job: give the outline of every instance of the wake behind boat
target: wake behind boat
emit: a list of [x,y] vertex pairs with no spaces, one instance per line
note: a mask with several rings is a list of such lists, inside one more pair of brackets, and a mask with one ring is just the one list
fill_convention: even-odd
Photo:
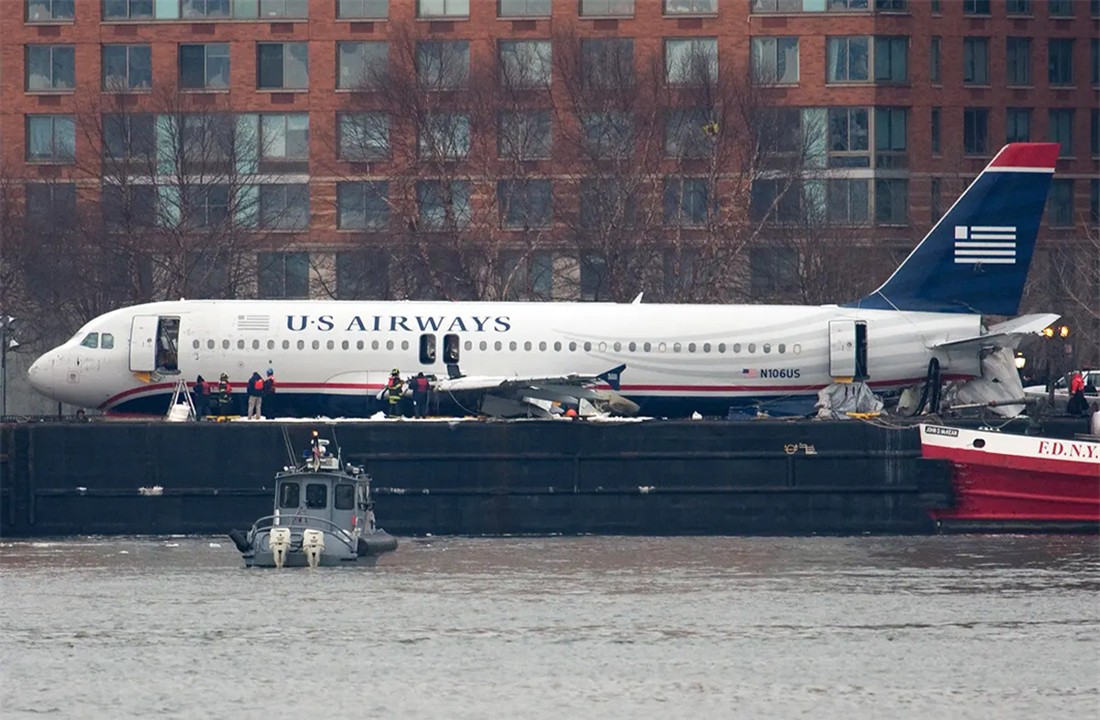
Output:
[[948,460],[952,467],[952,478],[956,501],[953,509],[932,511],[942,530],[967,532],[1026,531],[1100,532],[1100,442],[1093,439],[1068,440],[923,424],[920,430],[923,457]]
[[317,431],[313,431],[311,445],[305,454],[305,460],[296,466],[286,468],[276,475],[274,509],[272,514],[258,519],[248,531],[232,530],[229,535],[242,555],[246,567],[304,567],[356,565],[374,565],[380,555],[397,549],[397,540],[376,525],[370,489],[371,478],[359,467],[342,464],[339,453],[329,452],[329,441],[318,437]]

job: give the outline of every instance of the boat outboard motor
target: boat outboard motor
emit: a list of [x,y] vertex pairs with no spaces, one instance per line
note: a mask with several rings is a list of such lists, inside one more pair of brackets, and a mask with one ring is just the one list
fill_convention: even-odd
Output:
[[306,529],[303,531],[302,544],[302,550],[306,557],[310,568],[315,568],[319,565],[321,557],[325,547],[323,531],[314,529]]
[[229,532],[228,536],[234,543],[240,552],[245,553],[251,549],[251,545],[247,538],[247,534],[243,531],[234,529]]
[[283,527],[275,527],[270,530],[269,538],[275,566],[280,569],[284,566],[291,544],[291,532],[289,528]]

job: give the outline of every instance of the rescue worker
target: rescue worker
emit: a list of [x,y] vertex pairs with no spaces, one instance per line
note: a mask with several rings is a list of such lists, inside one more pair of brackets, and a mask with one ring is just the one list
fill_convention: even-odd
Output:
[[[266,375],[263,381],[263,396],[268,399],[276,393],[276,382],[274,376],[274,372],[272,368],[268,368],[266,371]],[[269,408],[271,407],[270,399],[267,404]]]
[[196,411],[196,420],[202,420],[210,413],[210,387],[201,375],[198,375],[195,382],[192,387],[193,398]]
[[427,414],[428,394],[430,387],[429,380],[424,376],[423,372],[419,372],[416,377],[410,381],[414,406],[414,417],[424,418]]
[[229,376],[225,373],[221,373],[217,390],[216,401],[217,411],[219,415],[227,415],[231,413],[233,401],[232,396],[232,387],[229,381]]
[[261,419],[264,381],[258,372],[253,372],[248,382],[246,393],[248,397],[247,416],[248,419]]
[[391,417],[400,415],[400,403],[402,399],[404,390],[404,382],[400,376],[400,370],[394,367],[386,384],[385,391],[387,402],[387,415]]
[[1069,400],[1067,404],[1067,411],[1070,415],[1079,416],[1085,414],[1088,409],[1088,403],[1085,397],[1085,383],[1081,373],[1075,372],[1072,376],[1069,385]]

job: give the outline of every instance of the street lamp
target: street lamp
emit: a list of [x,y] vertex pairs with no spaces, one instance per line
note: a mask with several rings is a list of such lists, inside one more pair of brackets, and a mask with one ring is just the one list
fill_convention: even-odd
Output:
[[0,319],[0,382],[2,382],[2,388],[0,396],[0,417],[7,415],[7,391],[8,387],[7,376],[7,354],[9,350],[15,350],[20,344],[14,337],[14,329],[17,319],[9,315],[2,315]]

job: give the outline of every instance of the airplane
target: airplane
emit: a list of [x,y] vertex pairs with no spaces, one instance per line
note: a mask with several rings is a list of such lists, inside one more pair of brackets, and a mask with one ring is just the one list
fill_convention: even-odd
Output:
[[558,401],[607,401],[613,409],[653,416],[726,415],[731,407],[753,404],[766,410],[786,406],[812,411],[819,390],[835,382],[864,381],[876,391],[900,390],[923,382],[934,359],[943,380],[983,382],[983,365],[998,348],[1014,348],[1024,336],[1041,332],[1057,315],[1028,315],[986,327],[984,317],[1017,314],[1059,148],[1057,143],[1012,143],[1002,149],[885,282],[868,296],[844,304],[819,306],[574,303],[269,300],[187,300],[156,302],[118,309],[91,320],[68,341],[38,358],[29,370],[29,381],[38,391],[58,401],[103,411],[162,413],[180,379],[217,378],[225,372],[239,389],[254,370],[276,369],[275,412],[304,415],[369,415],[383,408],[380,392],[394,367],[406,378],[421,372],[432,378],[435,395],[460,411],[504,415],[539,414]]

